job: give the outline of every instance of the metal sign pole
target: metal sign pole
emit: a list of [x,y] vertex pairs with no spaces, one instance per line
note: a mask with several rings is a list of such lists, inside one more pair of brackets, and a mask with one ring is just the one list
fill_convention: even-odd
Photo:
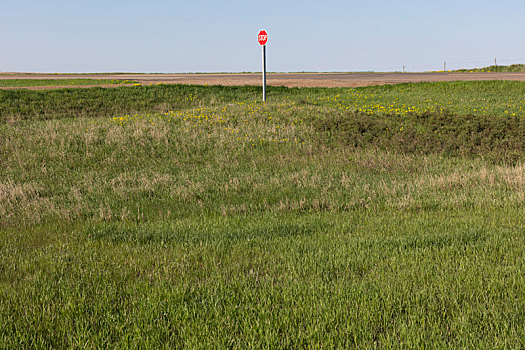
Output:
[[263,102],[266,102],[266,45],[262,45],[262,61],[263,69],[262,74],[263,94]]
[[258,41],[259,43],[262,47],[262,74],[263,96],[263,102],[266,102],[266,44],[268,40],[268,35],[266,31],[265,30],[261,30],[258,35]]

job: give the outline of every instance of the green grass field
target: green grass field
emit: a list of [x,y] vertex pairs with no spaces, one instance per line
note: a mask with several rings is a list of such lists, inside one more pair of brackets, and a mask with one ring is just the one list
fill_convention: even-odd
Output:
[[477,73],[482,72],[525,72],[525,65],[523,64],[513,64],[511,65],[494,65],[487,67],[480,68],[462,69],[455,71],[458,72],[473,72]]
[[261,88],[175,85],[0,92],[0,320],[0,344],[6,348],[130,347],[145,348],[523,348],[525,344],[525,120],[525,83],[492,81],[401,85],[352,89],[294,89],[269,87],[268,104],[259,103]]
[[84,79],[79,79],[0,79],[0,87],[44,87],[49,86],[54,87],[61,86],[79,86],[102,85],[110,85],[131,84],[138,83],[130,80],[101,79]]

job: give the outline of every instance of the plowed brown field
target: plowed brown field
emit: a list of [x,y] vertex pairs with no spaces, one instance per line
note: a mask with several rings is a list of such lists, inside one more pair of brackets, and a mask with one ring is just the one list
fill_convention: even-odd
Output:
[[[294,87],[356,87],[414,82],[464,81],[479,80],[506,80],[525,81],[525,73],[442,73],[435,73],[270,73],[267,77],[267,85]],[[141,74],[58,74],[18,73],[0,73],[0,80],[5,79],[77,79],[81,78],[92,79],[114,79],[139,81],[144,85],[161,83],[174,84],[225,85],[231,86],[236,85],[261,85],[261,75],[252,73],[246,74]],[[54,88],[58,87],[32,87],[31,89]],[[123,85],[114,85],[115,88]]]

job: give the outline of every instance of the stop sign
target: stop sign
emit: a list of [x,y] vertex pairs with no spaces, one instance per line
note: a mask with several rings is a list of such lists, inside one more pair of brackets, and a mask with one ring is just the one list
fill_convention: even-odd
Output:
[[265,30],[261,30],[258,35],[258,40],[259,44],[264,46],[267,42],[268,38],[268,35],[266,31]]

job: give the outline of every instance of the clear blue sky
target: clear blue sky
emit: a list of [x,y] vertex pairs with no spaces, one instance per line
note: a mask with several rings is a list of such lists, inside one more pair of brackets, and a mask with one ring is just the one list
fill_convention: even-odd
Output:
[[488,1],[484,0],[400,1],[373,0],[365,1],[327,0],[323,1],[293,0],[225,0],[219,1],[187,0],[0,0],[0,71],[57,72],[88,72],[121,71],[144,72],[181,72],[260,71],[260,48],[257,42],[257,32],[264,27],[268,33],[268,71],[395,71],[405,65],[410,71],[438,69],[448,60],[448,67],[489,65],[497,57],[501,64],[514,63],[516,59],[525,59],[525,0]]

